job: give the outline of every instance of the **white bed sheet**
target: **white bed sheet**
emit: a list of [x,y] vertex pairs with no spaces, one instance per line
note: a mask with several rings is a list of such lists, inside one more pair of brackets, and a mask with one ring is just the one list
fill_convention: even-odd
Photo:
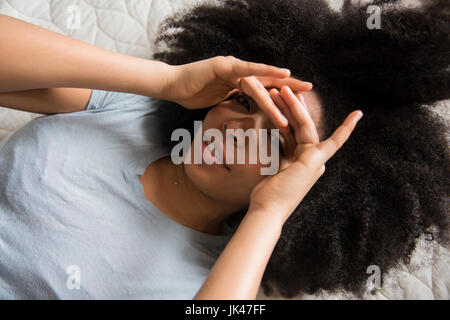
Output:
[[[159,23],[167,16],[183,8],[189,7],[202,0],[73,0],[0,0],[0,13],[15,17],[23,20],[110,50],[144,58],[151,58],[153,52],[152,44],[156,34]],[[367,294],[366,299],[449,299],[450,277],[450,252],[439,246],[430,246],[423,240],[418,243],[410,266],[402,266],[392,271],[390,276],[386,279],[383,288],[374,295]],[[32,119],[42,115],[12,110],[0,107],[0,141]],[[69,28],[67,23],[71,5],[76,5],[80,10],[81,20],[80,29]],[[344,293],[331,295],[326,293],[321,295],[303,295],[294,299],[332,299],[355,298],[352,294]],[[435,111],[450,121],[449,103],[444,101]],[[339,9],[342,0],[329,0],[334,9]],[[258,299],[267,299],[260,290]],[[408,5],[414,4],[412,0],[405,0]],[[435,260],[436,264],[430,264],[431,260]]]

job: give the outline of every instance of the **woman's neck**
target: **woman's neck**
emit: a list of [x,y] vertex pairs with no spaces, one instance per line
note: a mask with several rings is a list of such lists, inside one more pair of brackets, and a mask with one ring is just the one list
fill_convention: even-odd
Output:
[[235,211],[220,204],[203,193],[193,184],[185,173],[183,165],[176,165],[172,163],[170,157],[166,157],[153,162],[139,179],[143,186],[145,197],[150,201],[163,213],[176,222],[195,230],[206,233],[217,235],[221,233],[221,228],[223,221]]

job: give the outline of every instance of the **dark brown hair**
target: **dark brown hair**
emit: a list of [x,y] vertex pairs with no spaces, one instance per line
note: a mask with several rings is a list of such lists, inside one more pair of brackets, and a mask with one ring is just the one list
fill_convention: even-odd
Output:
[[[321,99],[328,136],[335,130],[350,112],[358,108],[365,114],[347,143],[327,162],[327,170],[288,219],[265,271],[262,283],[266,295],[270,295],[275,287],[284,297],[292,297],[301,293],[347,290],[360,295],[364,292],[367,278],[367,266],[378,265],[384,275],[401,262],[407,263],[419,237],[425,234],[429,239],[449,246],[449,232],[450,156],[445,135],[447,128],[443,120],[431,111],[437,101],[449,98],[450,25],[449,21],[450,3],[446,0],[428,0],[420,8],[399,8],[394,0],[374,1],[370,4],[381,5],[381,29],[367,29],[367,4],[362,6],[346,0],[341,12],[335,12],[322,0],[235,0],[205,3],[167,19],[161,27],[157,45],[167,45],[154,54],[154,58],[176,65],[222,55],[289,68],[294,76],[313,82],[315,90]],[[169,114],[170,126],[192,128],[192,119],[202,119],[208,110],[188,111],[170,102],[161,101],[163,109]]]

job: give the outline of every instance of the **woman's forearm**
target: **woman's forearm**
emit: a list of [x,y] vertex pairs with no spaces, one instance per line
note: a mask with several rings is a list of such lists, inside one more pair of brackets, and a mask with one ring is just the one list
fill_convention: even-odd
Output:
[[233,236],[221,254],[211,270],[206,280],[193,299],[208,299],[231,300],[235,299],[244,300],[250,300],[256,298],[265,269],[275,246],[281,234],[282,226],[281,219],[272,213],[249,211],[244,218]]
[[133,57],[103,49],[63,35],[25,22],[5,15],[0,15],[0,83],[0,92],[7,92],[42,88],[67,87],[97,89],[133,93],[151,96],[158,98],[164,84],[164,79],[170,66],[162,62]]

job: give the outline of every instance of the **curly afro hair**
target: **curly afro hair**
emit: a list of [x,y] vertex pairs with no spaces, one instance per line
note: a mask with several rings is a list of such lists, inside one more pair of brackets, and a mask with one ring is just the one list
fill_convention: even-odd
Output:
[[[314,294],[325,290],[330,293],[351,292],[362,298],[366,291],[367,267],[377,265],[384,276],[393,268],[409,262],[420,235],[449,247],[449,232],[450,156],[446,137],[447,127],[444,121],[431,110],[438,101],[450,98],[450,52],[449,25],[450,7],[447,0],[430,0],[415,8],[398,6],[398,1],[379,0],[369,3],[381,7],[381,29],[367,28],[367,2],[363,5],[345,1],[340,12],[332,10],[324,0],[225,0],[201,3],[166,19],[160,27],[154,58],[173,65],[178,65],[222,55],[289,68],[294,77],[311,81],[321,101],[327,137],[337,128],[349,113],[357,108],[364,112],[364,116],[347,142],[327,163],[327,170],[287,220],[263,276],[262,287],[268,297],[276,291],[287,299],[303,293]],[[203,119],[208,109],[189,111],[169,101],[159,101],[170,116],[168,132],[177,126],[192,130],[192,119]]]

